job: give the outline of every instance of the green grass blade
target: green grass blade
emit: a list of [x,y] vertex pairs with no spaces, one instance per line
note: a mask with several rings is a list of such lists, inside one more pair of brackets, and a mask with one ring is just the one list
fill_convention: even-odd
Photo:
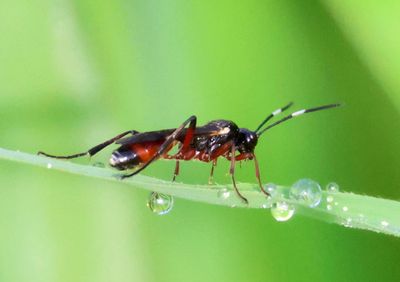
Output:
[[[257,184],[239,183],[242,194],[250,201],[248,205],[243,204],[232,190],[231,185],[193,185],[181,183],[174,183],[142,175],[138,175],[122,180],[118,177],[122,174],[107,168],[101,168],[90,165],[82,165],[62,160],[52,159],[32,154],[8,150],[0,148],[0,159],[20,162],[54,170],[103,179],[140,188],[194,201],[217,205],[253,208],[264,208],[272,203],[259,190]],[[400,237],[400,202],[396,201],[349,193],[340,192],[330,193],[323,191],[322,201],[317,207],[311,208],[300,201],[296,201],[288,197],[290,187],[284,186],[279,186],[277,196],[273,197],[272,201],[285,201],[293,205],[297,213],[330,223],[336,223],[348,227],[363,229],[392,235]],[[228,190],[229,196],[224,198],[219,196],[222,189]]]

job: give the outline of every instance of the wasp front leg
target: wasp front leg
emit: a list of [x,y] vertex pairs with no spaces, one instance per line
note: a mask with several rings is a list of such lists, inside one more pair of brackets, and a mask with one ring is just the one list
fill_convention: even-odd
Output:
[[258,162],[256,157],[255,154],[252,154],[252,157],[254,161],[255,167],[256,178],[257,178],[259,186],[261,190],[265,195],[270,197],[271,195],[266,191],[262,185],[261,179],[260,176],[260,172]]
[[241,194],[236,185],[235,176],[234,178],[235,168],[235,163],[236,159],[235,158],[236,147],[233,143],[232,145],[231,150],[231,154],[230,161],[231,159],[230,172],[231,176],[233,185],[234,188],[236,193],[241,199],[245,204],[248,204],[248,200]]

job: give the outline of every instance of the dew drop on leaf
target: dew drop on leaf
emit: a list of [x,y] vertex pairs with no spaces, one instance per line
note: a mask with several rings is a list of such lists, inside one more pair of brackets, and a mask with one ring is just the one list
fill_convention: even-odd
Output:
[[312,180],[308,179],[301,179],[292,185],[289,192],[289,197],[292,199],[296,200],[305,204],[309,206],[310,207],[314,207],[318,206],[320,202],[322,197],[322,193],[320,185],[316,182]]
[[389,226],[389,223],[387,221],[383,220],[381,221],[381,225],[384,229],[385,228]]
[[274,197],[277,192],[277,185],[273,183],[268,183],[266,184],[265,184],[263,188],[264,188],[265,191],[269,193],[271,197]]
[[230,191],[226,188],[221,189],[219,190],[217,196],[218,194],[218,197],[222,199],[226,199],[230,197]]
[[269,193],[269,196],[267,196],[264,202],[261,206],[263,208],[271,208],[274,201],[274,199],[276,199],[278,194],[277,185],[273,183],[268,183],[263,186],[264,190]]
[[339,186],[338,184],[334,182],[331,182],[327,184],[326,187],[326,191],[329,193],[335,193],[339,192]]

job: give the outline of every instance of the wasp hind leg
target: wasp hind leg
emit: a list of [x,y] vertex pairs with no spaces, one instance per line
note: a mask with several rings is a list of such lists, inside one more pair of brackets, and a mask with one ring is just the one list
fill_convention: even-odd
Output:
[[41,155],[43,155],[47,157],[59,159],[71,159],[87,155],[92,156],[94,155],[103,149],[116,141],[129,134],[133,135],[138,133],[138,131],[132,130],[130,130],[122,133],[102,143],[97,145],[85,152],[64,156],[60,156],[48,154],[41,151],[40,151],[36,154]]

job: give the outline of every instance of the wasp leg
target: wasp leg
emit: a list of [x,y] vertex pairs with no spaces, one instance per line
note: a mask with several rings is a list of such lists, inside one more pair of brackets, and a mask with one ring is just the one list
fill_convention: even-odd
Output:
[[214,169],[217,163],[217,159],[215,159],[212,161],[212,165],[210,174],[208,182],[209,185],[211,185],[215,182],[213,182]]
[[130,130],[122,133],[98,145],[97,145],[85,152],[80,153],[71,155],[63,156],[51,155],[40,151],[36,154],[41,155],[43,155],[47,157],[61,159],[71,159],[87,155],[92,156],[94,155],[109,145],[129,134],[133,135],[138,133],[138,131],[132,130]]
[[142,166],[135,171],[129,174],[123,175],[121,177],[122,179],[133,176],[137,174],[143,170],[154,161],[162,155],[168,150],[170,146],[179,136],[183,131],[185,127],[189,124],[189,128],[187,131],[182,148],[182,150],[185,146],[189,146],[190,142],[193,137],[194,132],[196,127],[196,123],[197,119],[196,116],[192,116],[189,118],[171,134],[167,137],[163,144],[161,145],[156,153]]
[[231,155],[231,159],[230,157],[231,163],[230,168],[230,172],[232,179],[233,186],[237,195],[238,195],[245,204],[248,204],[248,200],[240,193],[236,185],[234,174],[235,170],[235,154],[236,148],[234,144],[232,144]]
[[175,168],[172,182],[175,182],[176,178],[176,176],[180,175],[179,174],[180,168],[179,160],[176,160],[176,164]]
[[260,175],[259,165],[256,157],[255,154],[252,155],[254,160],[255,165],[255,169],[256,177],[258,181],[258,183],[262,192],[263,193],[267,196],[271,196],[270,195],[263,187],[261,182]]

